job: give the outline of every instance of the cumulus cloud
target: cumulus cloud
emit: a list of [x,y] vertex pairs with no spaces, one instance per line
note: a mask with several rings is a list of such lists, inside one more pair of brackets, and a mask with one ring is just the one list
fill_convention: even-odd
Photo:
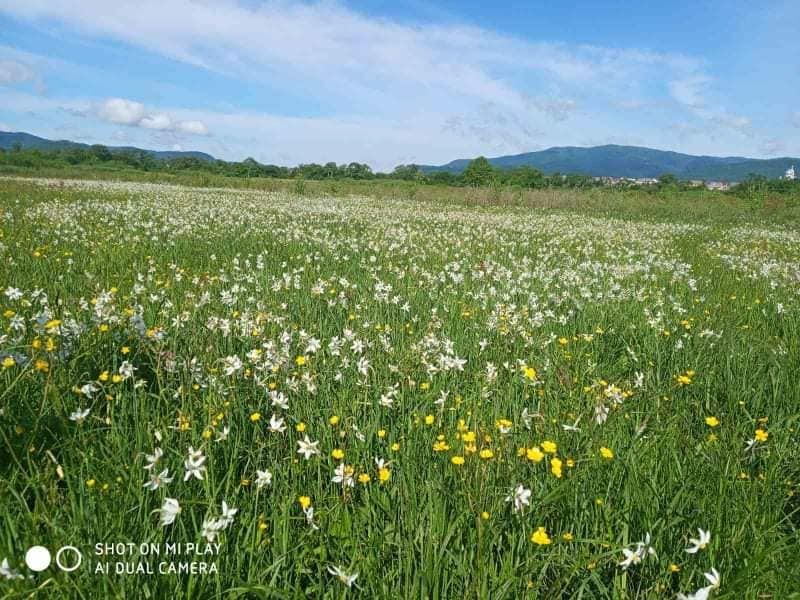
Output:
[[181,121],[176,124],[176,129],[181,132],[196,135],[206,135],[209,133],[206,125],[200,121]]
[[163,130],[168,130],[172,128],[173,124],[171,119],[168,115],[161,113],[155,114],[142,118],[138,125],[148,129]]
[[153,130],[177,132],[195,135],[208,135],[208,129],[203,122],[194,120],[182,121],[176,121],[168,114],[161,112],[149,112],[143,103],[121,98],[111,98],[94,107],[93,114],[102,120],[112,123],[140,127]]
[[102,119],[112,123],[128,125],[138,125],[145,117],[145,113],[144,104],[120,98],[111,98],[102,103],[97,109],[97,116]]

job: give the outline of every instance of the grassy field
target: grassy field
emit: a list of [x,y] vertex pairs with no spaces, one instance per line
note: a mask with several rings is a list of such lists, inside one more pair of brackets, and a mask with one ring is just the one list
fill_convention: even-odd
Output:
[[[800,598],[800,379],[800,234],[797,202],[753,202],[707,192],[667,199],[638,192],[550,191],[507,197],[482,190],[412,191],[419,188],[285,187],[271,191],[191,188],[135,182],[0,180],[0,595],[4,598],[565,598]],[[75,571],[28,569],[24,555],[33,546],[76,547],[83,560]],[[60,559],[71,568],[78,554],[70,549]]]

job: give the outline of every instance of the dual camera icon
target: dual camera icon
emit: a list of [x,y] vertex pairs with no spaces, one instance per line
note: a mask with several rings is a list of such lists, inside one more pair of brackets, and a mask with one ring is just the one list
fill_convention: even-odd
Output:
[[[46,547],[39,545],[31,546],[26,552],[25,557],[25,562],[29,569],[35,572],[41,572],[47,569],[50,565],[52,561],[52,556],[50,552]],[[65,572],[72,572],[79,568],[82,562],[82,554],[78,548],[68,545],[60,548],[55,555],[55,562],[59,569]]]

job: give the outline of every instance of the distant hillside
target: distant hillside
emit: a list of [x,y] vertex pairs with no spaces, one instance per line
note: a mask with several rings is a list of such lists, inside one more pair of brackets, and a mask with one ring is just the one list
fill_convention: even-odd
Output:
[[[65,140],[54,141],[23,132],[8,132],[0,131],[0,148],[10,150],[18,144],[24,149],[58,150],[68,148],[87,148],[91,145]],[[176,158],[195,158],[206,161],[214,161],[214,157],[206,153],[195,151],[158,151],[126,146],[107,146],[111,152],[145,152],[160,160],[166,160]]]
[[[800,158],[755,159],[739,157],[696,156],[641,147],[612,145],[593,147],[556,147],[536,152],[489,158],[489,162],[496,167],[504,169],[525,166],[537,168],[547,174],[558,173],[578,173],[593,176],[640,177],[656,177],[670,172],[681,179],[741,181],[751,174],[763,175],[769,178],[778,178],[793,164],[800,167]],[[420,166],[421,170],[426,173],[445,171],[456,173],[462,172],[471,159],[459,159],[440,166]]]

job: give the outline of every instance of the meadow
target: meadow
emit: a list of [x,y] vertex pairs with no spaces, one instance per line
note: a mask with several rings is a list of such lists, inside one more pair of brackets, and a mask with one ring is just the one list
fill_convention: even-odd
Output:
[[[469,190],[407,194],[411,188],[331,189],[320,186],[266,190],[188,187],[141,182],[6,179],[0,185],[0,598],[800,598],[800,233],[797,203],[755,203],[713,193],[665,199],[638,192],[544,191],[513,198]],[[32,571],[24,562],[27,548],[75,546],[62,559],[77,569]]]

